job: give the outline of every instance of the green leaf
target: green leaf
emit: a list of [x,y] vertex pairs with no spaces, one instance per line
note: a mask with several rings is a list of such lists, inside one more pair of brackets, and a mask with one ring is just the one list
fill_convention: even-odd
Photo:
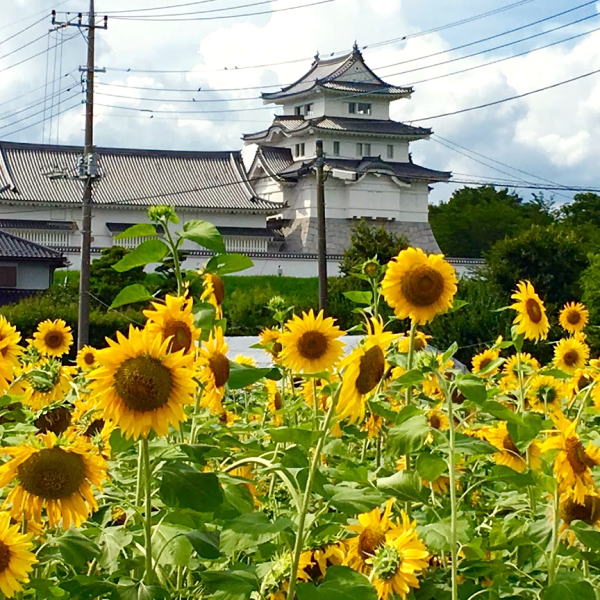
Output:
[[66,563],[76,568],[82,567],[88,562],[98,557],[101,552],[99,547],[91,540],[86,537],[76,529],[70,529],[54,540],[59,550],[61,555]]
[[230,361],[230,372],[227,384],[230,389],[242,389],[264,378],[274,370],[271,368],[258,368],[242,365],[234,361]]
[[173,507],[190,508],[202,512],[213,512],[223,503],[223,491],[215,473],[203,473],[184,463],[178,462],[173,462],[165,465],[161,470],[162,477],[159,492],[162,501],[168,506]]
[[98,561],[101,567],[111,574],[115,572],[119,569],[119,565],[118,560],[122,550],[131,544],[133,539],[132,534],[122,527],[105,527],[102,532],[99,540],[102,553]]
[[258,590],[259,582],[255,572],[239,567],[238,568],[226,571],[204,571],[199,573],[209,593],[208,597],[212,600],[248,600],[251,596],[252,592]]
[[208,339],[208,333],[212,330],[215,323],[216,312],[215,308],[212,304],[205,302],[194,303],[194,323],[196,327],[202,330],[203,334],[206,334],[206,339]]
[[142,582],[137,582],[132,584],[120,586],[118,588],[118,596],[119,600],[168,600],[169,596],[166,590],[161,587],[153,585],[147,585]]
[[541,593],[542,600],[596,600],[597,598],[594,588],[589,582],[581,578],[579,574],[575,573],[560,573],[557,581],[543,589]]
[[377,600],[377,595],[375,589],[365,576],[347,567],[339,566],[332,566],[328,568],[325,577],[320,585],[316,586],[310,583],[302,583],[297,586],[297,592],[298,600]]
[[423,372],[419,369],[413,369],[402,374],[393,381],[393,387],[404,387],[418,384],[422,382],[424,378]]
[[438,456],[431,454],[423,453],[418,456],[416,463],[416,468],[420,476],[427,481],[434,481],[447,470],[447,465],[445,460]]
[[574,532],[579,541],[585,545],[585,546],[594,550],[600,550],[600,531],[598,531],[593,527],[581,521],[576,521],[571,523],[570,527]]
[[429,497],[428,491],[422,486],[421,479],[417,473],[404,471],[399,471],[388,477],[384,477],[377,480],[377,487],[387,494],[395,496],[398,500],[425,502]]
[[389,430],[388,437],[388,444],[391,449],[396,455],[403,454],[411,454],[423,447],[430,431],[430,427],[426,418],[423,414],[418,414],[407,419]]
[[[451,529],[450,516],[437,522],[426,525],[421,528],[422,539],[430,550],[445,551],[450,549]],[[457,538],[459,542],[464,543],[468,542],[468,522],[463,519],[457,519]]]
[[357,488],[341,485],[325,485],[324,489],[326,493],[330,494],[329,503],[337,509],[350,514],[355,514],[369,511],[376,507],[381,505],[387,498],[383,493],[374,488]]
[[458,388],[467,399],[478,404],[484,403],[487,397],[485,384],[478,378],[471,375],[462,375],[457,377],[456,384]]
[[372,301],[372,292],[368,291],[348,291],[343,293],[344,296],[353,302],[357,304],[370,305]]
[[124,257],[111,267],[118,272],[124,272],[137,267],[161,261],[169,252],[167,245],[162,241],[158,239],[151,239],[143,242],[133,250],[125,255]]
[[306,448],[312,447],[321,434],[319,431],[298,428],[284,427],[269,429],[269,434],[274,442],[289,443],[296,443]]
[[455,448],[458,454],[470,454],[474,455],[489,454],[497,452],[497,449],[486,441],[463,434],[457,432],[455,435]]
[[202,246],[219,254],[224,254],[226,251],[223,239],[217,228],[212,224],[206,221],[200,220],[190,220],[183,225],[183,232],[178,234],[181,238],[188,239]]
[[[96,576],[78,575],[69,580],[61,582],[61,588],[67,592],[69,600],[96,600],[97,598],[112,597],[110,594],[115,590],[115,584],[107,581],[102,581]],[[51,598],[51,596],[45,594],[37,597]],[[51,590],[43,590],[48,592]]]
[[531,485],[535,485],[535,480],[532,474],[529,472],[520,473],[504,465],[496,465],[491,469],[490,479],[495,480],[502,481],[512,486],[517,489],[523,489],[527,486]]
[[115,240],[119,240],[132,238],[139,237],[148,237],[157,236],[158,234],[155,226],[149,223],[140,223],[131,226],[120,233],[114,237]]
[[440,364],[444,365],[448,360],[454,356],[454,355],[458,350],[458,346],[457,342],[453,342],[451,345],[443,354],[440,361]]
[[162,523],[153,527],[152,539],[153,541],[153,553],[155,558],[161,566],[182,567],[189,566],[189,563],[193,549],[191,544],[187,537],[187,530],[175,525]]
[[243,514],[229,522],[221,533],[221,549],[225,554],[230,556],[238,552],[243,552],[257,547],[276,538],[283,532],[288,530],[292,533],[292,522],[287,518],[280,518],[273,522],[269,520],[268,516],[263,513],[256,512]]
[[153,299],[152,294],[141,284],[131,284],[122,289],[117,295],[111,304],[109,308],[117,308],[129,304],[147,301]]
[[252,267],[254,264],[252,260],[246,255],[235,253],[229,253],[227,254],[219,254],[212,257],[205,266],[205,270],[211,273],[222,275],[242,271]]
[[184,533],[194,549],[201,558],[210,559],[215,559],[220,557],[220,535],[218,531],[210,531],[195,530]]
[[519,450],[525,451],[532,440],[536,438],[539,432],[543,427],[543,420],[542,416],[538,414],[527,413],[522,416],[518,415],[519,419],[514,419],[508,422],[507,429],[511,438]]

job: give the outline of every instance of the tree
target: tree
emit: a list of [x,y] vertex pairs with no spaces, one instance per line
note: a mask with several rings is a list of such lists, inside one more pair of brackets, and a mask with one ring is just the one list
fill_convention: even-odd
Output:
[[372,227],[362,218],[353,226],[349,246],[345,251],[340,264],[340,270],[346,277],[356,272],[366,260],[377,257],[378,262],[383,265],[393,258],[402,250],[408,247],[409,243],[405,236],[388,231],[382,226]]
[[496,242],[487,255],[486,277],[501,288],[507,295],[513,290],[519,280],[529,280],[544,300],[556,306],[580,298],[579,277],[588,264],[584,245],[575,231],[557,225],[541,226],[535,225],[513,237]]
[[580,283],[582,290],[582,300],[589,310],[590,314],[590,322],[587,330],[589,333],[589,341],[596,353],[600,345],[600,254],[589,255],[589,265],[583,272],[580,279]]
[[99,258],[93,261],[90,268],[90,291],[92,295],[92,302],[96,298],[105,305],[110,305],[116,296],[122,288],[135,283],[140,283],[145,279],[145,275],[143,267],[137,267],[125,272],[117,272],[111,267],[115,264],[124,256],[131,251],[117,245],[112,247],[103,249]]
[[516,193],[509,193],[507,189],[497,190],[489,185],[476,188],[465,187],[455,191],[447,202],[436,206],[431,206],[429,212],[429,220],[435,237],[443,252],[448,256],[463,257],[480,257],[497,241],[509,236],[513,236],[535,224],[547,225],[553,222],[552,203],[541,196],[535,196],[531,202],[525,202]]
[[600,228],[600,195],[593,193],[587,192],[585,193],[579,193],[574,195],[573,203],[563,205],[560,211],[563,223],[567,225],[576,227],[590,225]]

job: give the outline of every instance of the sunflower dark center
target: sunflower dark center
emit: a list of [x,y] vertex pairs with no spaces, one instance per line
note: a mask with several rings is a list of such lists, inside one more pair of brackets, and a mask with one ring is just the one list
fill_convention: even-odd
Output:
[[519,450],[514,443],[510,436],[506,435],[503,440],[503,448],[508,452],[513,455],[519,456],[523,456]]
[[3,573],[8,567],[10,563],[11,555],[11,551],[9,547],[4,542],[0,541],[0,573]]
[[359,370],[359,374],[355,383],[357,391],[361,394],[366,394],[372,390],[381,380],[384,374],[385,366],[385,358],[383,352],[380,347],[376,345],[366,351],[360,359]]
[[580,391],[587,386],[592,383],[593,379],[587,375],[585,374],[581,374],[583,375],[580,375],[577,381],[577,390]]
[[327,338],[323,333],[316,331],[309,331],[302,334],[297,343],[298,350],[303,358],[312,360],[321,358],[327,351],[328,347],[328,342]]
[[223,280],[217,275],[212,275],[212,282],[213,290],[215,298],[217,305],[220,305],[224,302],[225,292]]
[[485,357],[487,358],[483,358],[480,363],[479,370],[485,370],[487,367],[492,361],[493,360],[489,357]]
[[192,333],[188,325],[182,321],[173,319],[166,322],[163,331],[164,338],[171,338],[169,345],[169,351],[176,352],[183,349],[185,352],[189,351],[192,344]]
[[45,345],[49,348],[54,350],[59,348],[63,345],[64,341],[64,336],[62,332],[54,330],[52,330],[45,335],[44,339]]
[[281,343],[280,343],[276,341],[276,342],[273,343],[272,348],[272,353],[274,357],[277,357],[282,350],[283,347],[282,347]]
[[155,410],[167,404],[173,387],[171,372],[159,359],[146,355],[141,355],[124,361],[118,369],[114,377],[116,391],[126,406],[131,410],[141,412],[147,412]]
[[85,431],[84,436],[88,438],[92,438],[101,432],[106,422],[102,419],[94,419],[89,425]]
[[318,561],[314,560],[314,555],[312,562],[303,569],[304,571],[309,577],[311,581],[316,581],[323,577],[324,573],[322,572],[320,567]]
[[581,313],[579,311],[575,310],[569,310],[566,316],[566,319],[568,323],[572,325],[576,325],[580,323],[582,319]]
[[282,406],[283,406],[281,394],[278,391],[274,393],[273,404],[276,411],[281,410]]
[[565,443],[565,447],[567,455],[567,459],[571,467],[576,474],[581,474],[585,472],[587,468],[591,468],[597,464],[586,452],[580,440],[575,437],[568,437]]
[[92,352],[86,352],[83,357],[83,361],[86,365],[90,366],[94,364],[95,360],[95,354]]
[[550,386],[543,386],[538,389],[536,396],[538,400],[545,403],[552,404],[558,400],[558,395],[557,391],[554,387]]
[[444,280],[442,274],[430,267],[425,265],[421,265],[411,270],[404,278],[401,282],[401,289],[402,293],[410,304],[418,306],[430,306],[439,300],[444,290]]
[[19,466],[17,470],[17,475],[21,485],[30,494],[49,500],[56,500],[71,496],[79,489],[85,478],[85,467],[82,457],[78,454],[66,451],[56,447],[43,449],[34,454]]
[[378,547],[384,544],[385,540],[385,536],[379,527],[366,527],[360,534],[358,542],[358,553],[364,560],[372,556],[373,556]]
[[429,416],[429,426],[435,429],[440,429],[442,423],[441,420],[440,416],[436,414],[433,414]]
[[209,361],[209,365],[214,377],[216,387],[223,387],[229,378],[230,370],[230,366],[228,358],[219,352],[210,357]]
[[538,301],[533,298],[528,298],[525,303],[525,309],[530,320],[534,323],[539,323],[542,319],[542,310]]
[[600,497],[588,495],[584,497],[584,504],[579,504],[570,498],[562,503],[560,509],[560,515],[563,521],[568,524],[575,520],[580,520],[590,525],[594,525],[600,518]]
[[39,416],[34,422],[35,427],[37,427],[40,433],[45,433],[50,431],[58,435],[64,432],[69,426],[71,422],[71,413],[67,407],[59,406]]
[[579,354],[576,349],[572,349],[568,351],[563,355],[563,361],[567,366],[571,367],[575,366],[578,362],[580,358]]

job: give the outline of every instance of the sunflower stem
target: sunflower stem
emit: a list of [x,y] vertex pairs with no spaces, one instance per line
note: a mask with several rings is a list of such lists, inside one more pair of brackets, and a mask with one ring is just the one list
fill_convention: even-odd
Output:
[[556,576],[557,558],[559,543],[559,537],[558,533],[560,521],[559,502],[558,486],[555,490],[553,500],[553,520],[551,544],[551,550],[548,562],[548,585],[553,584]]
[[144,521],[145,543],[145,565],[144,582],[150,586],[155,580],[155,574],[153,569],[152,552],[152,509],[151,498],[152,484],[150,463],[149,454],[149,443],[147,437],[143,437],[140,441],[141,452],[143,460],[143,466],[145,501],[145,517]]
[[337,404],[341,385],[332,398],[331,403],[326,414],[314,452],[309,471],[300,513],[299,512],[298,528],[293,551],[293,556],[288,591],[287,596],[287,600],[294,600],[296,585],[298,567],[304,541],[304,532],[306,517],[308,510],[313,483],[320,459],[322,450]]
[[138,446],[138,455],[137,472],[136,485],[135,506],[139,508],[142,503],[143,467],[143,451],[141,443]]
[[[413,368],[415,348],[416,328],[416,322],[411,319],[411,324],[409,336],[409,346],[407,358],[407,371],[409,371]],[[412,385],[408,385],[406,392],[406,405],[411,405],[413,392]],[[411,458],[409,454],[405,454],[405,470],[408,472],[411,468]],[[408,507],[406,512],[409,512]]]
[[177,245],[174,241],[168,226],[168,219],[164,219],[162,224],[168,240],[173,258],[174,267],[175,275],[177,283],[177,295],[181,296],[183,289],[183,282],[182,278],[178,252]]

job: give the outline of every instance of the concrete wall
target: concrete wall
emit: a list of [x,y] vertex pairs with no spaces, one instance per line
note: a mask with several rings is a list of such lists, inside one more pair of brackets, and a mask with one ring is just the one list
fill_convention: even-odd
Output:
[[17,266],[16,289],[30,289],[43,290],[49,287],[51,280],[51,270],[48,264],[29,262],[0,261],[0,266]]

